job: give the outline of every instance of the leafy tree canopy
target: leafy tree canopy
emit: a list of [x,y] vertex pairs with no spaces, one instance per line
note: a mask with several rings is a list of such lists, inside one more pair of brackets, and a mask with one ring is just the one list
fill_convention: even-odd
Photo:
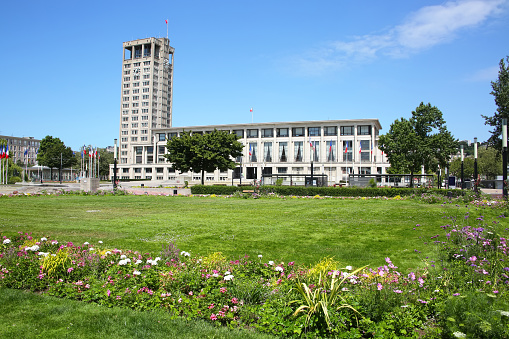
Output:
[[447,129],[444,119],[440,110],[428,103],[426,106],[423,102],[412,113],[412,117],[408,120],[404,118],[397,120],[392,124],[388,133],[379,137],[379,147],[386,155],[391,166],[388,170],[389,173],[397,174],[410,173],[412,174],[421,172],[421,166],[424,166],[425,172],[435,172],[440,164],[443,169],[450,160],[452,154],[456,153],[458,142]]
[[[481,177],[489,179],[495,178],[498,175],[502,175],[502,162],[500,154],[496,149],[482,146],[478,150],[478,173]],[[464,178],[474,178],[474,156],[469,156],[464,158]],[[449,170],[451,175],[460,176],[461,174],[461,158],[456,158],[450,163]]]
[[47,136],[42,139],[40,144],[39,151],[37,155],[37,160],[40,165],[49,167],[50,168],[56,168],[60,167],[61,161],[63,167],[70,167],[74,165],[77,161],[70,147],[66,147],[64,143],[58,138],[54,138],[51,136]]
[[491,94],[495,97],[495,102],[497,106],[497,109],[493,116],[482,116],[485,120],[485,124],[494,127],[490,132],[492,135],[488,140],[488,144],[500,151],[502,148],[502,142],[501,138],[502,130],[502,118],[509,119],[509,56],[506,57],[507,65],[502,58],[500,61],[500,67],[497,81],[491,81],[492,90]]
[[201,179],[204,184],[204,171],[211,172],[217,169],[223,170],[232,169],[236,167],[234,159],[242,155],[243,144],[238,141],[237,135],[224,131],[213,130],[215,131],[206,134],[192,133],[189,131],[183,131],[179,137],[173,137],[167,141],[167,146],[168,152],[165,156],[173,165],[174,168],[182,172],[186,172],[190,170],[202,173]]

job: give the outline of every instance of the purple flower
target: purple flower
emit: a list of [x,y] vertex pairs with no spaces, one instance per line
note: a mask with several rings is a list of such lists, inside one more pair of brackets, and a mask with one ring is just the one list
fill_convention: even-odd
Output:
[[381,283],[378,283],[377,286],[377,288],[379,291],[383,289],[383,287]]
[[459,293],[454,293],[453,296],[459,296],[461,294]]

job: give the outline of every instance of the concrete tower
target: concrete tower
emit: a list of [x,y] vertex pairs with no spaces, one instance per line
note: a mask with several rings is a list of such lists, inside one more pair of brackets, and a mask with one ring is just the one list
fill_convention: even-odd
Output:
[[120,135],[119,164],[126,164],[141,163],[142,156],[151,150],[150,146],[155,142],[151,129],[158,128],[170,128],[172,123],[173,58],[174,48],[170,46],[169,38],[152,38],[129,41],[123,43],[123,55],[120,112]]

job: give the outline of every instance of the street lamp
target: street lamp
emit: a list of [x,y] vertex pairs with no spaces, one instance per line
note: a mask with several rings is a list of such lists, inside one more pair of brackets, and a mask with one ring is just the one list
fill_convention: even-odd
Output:
[[462,145],[460,145],[461,159],[461,189],[464,189],[464,146]]
[[503,195],[506,199],[508,194],[506,185],[507,177],[507,119],[503,117],[502,122],[502,139],[503,161]]
[[474,190],[477,194],[478,188],[478,179],[477,181],[478,173],[478,167],[477,160],[478,156],[477,141],[477,137],[474,137]]
[[116,190],[117,186],[117,140],[115,137],[114,142],[114,162],[113,185],[113,190]]

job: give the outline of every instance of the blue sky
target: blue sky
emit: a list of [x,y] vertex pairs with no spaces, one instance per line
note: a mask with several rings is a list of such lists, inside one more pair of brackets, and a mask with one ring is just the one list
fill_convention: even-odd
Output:
[[497,79],[500,60],[509,54],[509,0],[410,1],[406,0],[390,1],[371,0],[281,1],[92,1],[83,2],[69,1],[10,1],[3,4],[0,24],[4,53],[0,54],[3,78],[0,93],[0,135],[31,136],[40,139],[47,135],[58,137],[75,150],[85,143],[105,148],[118,136],[122,67],[122,42],[152,36],[166,36],[165,18],[168,23],[170,43],[175,49],[174,74],[173,127],[184,126],[252,122],[250,107],[254,109],[253,122],[272,122],[364,118],[378,118],[385,134],[395,119],[408,118],[420,102],[430,103],[442,110],[449,130],[460,140],[478,137],[482,142],[491,135],[480,114],[492,115],[496,109],[490,83]]

